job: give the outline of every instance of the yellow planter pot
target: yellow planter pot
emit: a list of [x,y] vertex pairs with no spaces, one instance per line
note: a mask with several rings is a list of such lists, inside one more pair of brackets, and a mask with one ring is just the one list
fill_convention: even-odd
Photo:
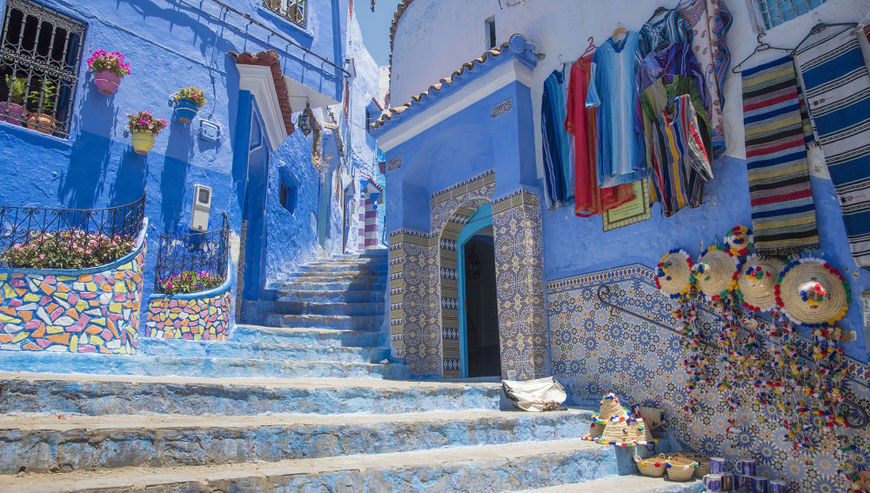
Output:
[[154,146],[154,136],[151,132],[145,131],[134,131],[131,136],[131,142],[136,153],[146,155]]

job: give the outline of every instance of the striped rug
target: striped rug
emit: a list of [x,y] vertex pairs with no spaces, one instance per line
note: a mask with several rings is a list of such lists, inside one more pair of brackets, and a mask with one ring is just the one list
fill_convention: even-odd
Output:
[[830,28],[812,36],[796,53],[796,61],[802,77],[810,114],[834,185],[839,197],[846,230],[853,256],[859,266],[870,267],[870,79],[854,29]]
[[754,238],[757,250],[763,255],[783,255],[793,253],[805,248],[819,247],[815,208],[807,163],[806,142],[798,87],[792,58],[787,56],[743,71],[743,100],[749,187]]

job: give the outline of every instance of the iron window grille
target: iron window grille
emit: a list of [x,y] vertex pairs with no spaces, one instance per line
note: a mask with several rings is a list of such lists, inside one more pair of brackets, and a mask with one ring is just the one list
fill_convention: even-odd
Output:
[[[69,136],[71,116],[84,36],[86,28],[85,24],[29,0],[7,0],[0,39],[0,102],[0,120],[64,138]],[[12,107],[13,93],[20,94],[22,87],[24,91],[24,103]]]
[[227,215],[222,213],[222,228],[201,233],[179,234],[160,234],[155,277],[155,293],[164,293],[166,283],[173,276],[177,276],[190,271],[200,273],[204,271],[225,280],[227,275],[229,248],[229,223]]
[[303,28],[306,27],[307,0],[264,0],[263,3],[268,10],[274,12],[293,23]]
[[817,7],[826,2],[826,0],[753,0],[757,7],[760,27],[764,30],[772,28],[782,23],[807,13]]
[[143,226],[145,206],[145,194],[141,198],[129,204],[101,209],[70,209],[0,206],[0,267],[7,268],[20,266],[10,265],[6,255],[11,249],[24,246],[37,247],[53,245],[65,248],[91,244],[118,238],[135,241]]

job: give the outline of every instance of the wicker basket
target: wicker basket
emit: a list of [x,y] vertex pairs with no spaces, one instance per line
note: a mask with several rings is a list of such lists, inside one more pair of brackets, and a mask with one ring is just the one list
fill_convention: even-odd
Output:
[[681,457],[699,463],[694,475],[697,478],[702,478],[706,475],[712,473],[711,465],[711,461],[709,457],[702,454],[686,451],[676,452],[670,457]]
[[661,409],[650,407],[638,407],[635,416],[642,418],[647,426],[652,430],[658,429],[662,424],[664,420],[664,411]]
[[667,474],[669,479],[675,481],[687,481],[691,479],[698,467],[698,463],[685,457],[675,456],[670,456],[666,461]]
[[643,459],[636,455],[634,456],[634,460],[641,474],[645,476],[660,477],[663,475],[666,468],[666,458],[664,454],[660,454],[657,456]]

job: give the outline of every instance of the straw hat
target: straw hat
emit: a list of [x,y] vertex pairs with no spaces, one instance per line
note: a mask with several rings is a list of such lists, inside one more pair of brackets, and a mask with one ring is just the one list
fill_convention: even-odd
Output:
[[650,445],[655,442],[647,426],[642,418],[628,418],[626,419],[621,419],[607,423],[601,436],[597,443],[602,444],[620,446]]
[[725,236],[724,240],[731,254],[737,256],[744,256],[750,253],[754,248],[753,236],[751,230],[744,226],[734,226]]
[[718,300],[729,292],[733,287],[737,271],[737,259],[732,255],[727,247],[721,246],[711,246],[692,269],[700,292],[714,301]]
[[791,263],[782,270],[776,282],[775,293],[777,304],[793,322],[814,326],[833,324],[844,317],[851,301],[850,287],[840,272],[822,259],[804,258]]
[[612,393],[606,393],[603,397],[600,402],[599,412],[592,414],[591,418],[594,423],[607,424],[615,420],[624,419],[630,417],[628,411],[621,405],[617,396]]
[[661,260],[657,266],[656,273],[656,286],[661,290],[672,298],[677,298],[688,291],[691,281],[691,274],[692,262],[690,256],[684,250],[674,249],[667,253]]
[[778,259],[770,258],[763,258],[756,255],[752,255],[744,261],[740,268],[737,283],[736,294],[743,307],[755,312],[767,312],[776,306],[776,297],[774,291],[776,280],[786,264]]
[[596,441],[600,440],[605,428],[605,424],[594,420],[590,423],[590,428],[586,435],[582,437],[583,440]]

